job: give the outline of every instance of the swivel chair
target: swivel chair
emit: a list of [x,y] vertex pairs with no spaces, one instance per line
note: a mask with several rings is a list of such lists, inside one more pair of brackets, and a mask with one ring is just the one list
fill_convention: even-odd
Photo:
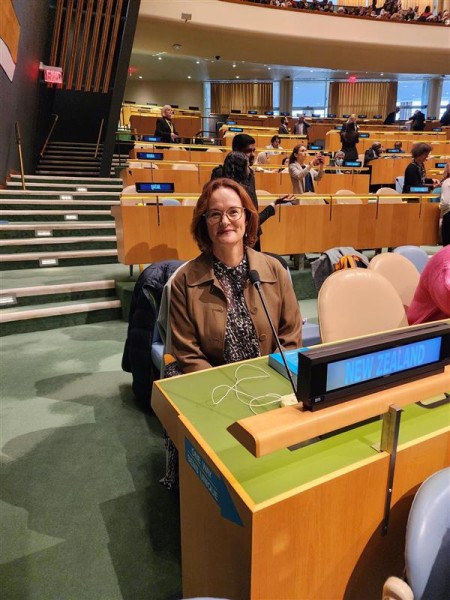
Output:
[[406,310],[410,305],[413,299],[420,278],[420,274],[411,262],[399,254],[389,252],[376,255],[372,259],[369,264],[369,269],[376,271],[390,282],[396,290],[399,295]]
[[398,247],[393,250],[394,254],[398,254],[403,256],[409,260],[415,266],[419,273],[423,273],[422,272],[427,264],[429,259],[428,254],[424,250],[417,246],[411,245],[407,245]]

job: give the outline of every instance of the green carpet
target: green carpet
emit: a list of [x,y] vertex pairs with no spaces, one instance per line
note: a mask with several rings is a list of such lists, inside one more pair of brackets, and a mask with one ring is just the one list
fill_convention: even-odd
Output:
[[131,376],[121,371],[120,364],[126,326],[121,320],[105,323],[11,336],[2,340],[2,459],[0,469],[0,508],[2,515],[0,574],[3,600],[166,600],[181,598],[178,497],[157,483],[164,470],[165,459],[160,424],[154,416],[145,415],[135,406],[130,389]]

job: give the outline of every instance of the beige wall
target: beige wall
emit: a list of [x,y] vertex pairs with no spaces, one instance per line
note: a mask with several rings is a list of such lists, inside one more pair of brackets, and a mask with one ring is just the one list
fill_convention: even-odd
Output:
[[155,103],[159,105],[170,103],[178,104],[180,108],[187,108],[190,106],[198,106],[203,113],[203,84],[199,82],[181,82],[159,81],[149,82],[128,80],[125,91],[124,98],[125,101],[133,101],[138,104]]

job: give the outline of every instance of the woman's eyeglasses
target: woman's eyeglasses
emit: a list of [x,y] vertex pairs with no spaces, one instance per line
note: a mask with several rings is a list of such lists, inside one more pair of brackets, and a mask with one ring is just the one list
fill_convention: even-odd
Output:
[[225,214],[229,221],[235,221],[239,220],[242,216],[244,212],[244,207],[231,207],[225,211],[214,210],[208,210],[204,215],[207,222],[211,224],[215,224],[221,222]]

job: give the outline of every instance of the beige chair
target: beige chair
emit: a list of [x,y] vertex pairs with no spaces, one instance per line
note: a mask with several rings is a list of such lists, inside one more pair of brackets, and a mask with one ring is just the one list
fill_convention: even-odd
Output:
[[397,191],[387,187],[381,187],[376,193],[378,197],[378,203],[383,204],[392,204],[403,203],[401,195]]
[[196,164],[178,162],[180,163],[174,163],[172,166],[172,170],[196,171],[198,171],[198,168]]
[[337,204],[362,204],[362,199],[355,196],[353,197],[347,197],[341,196],[343,197],[335,198],[334,203]]
[[327,278],[320,289],[318,297],[318,314],[322,342],[331,342],[375,333],[407,326],[408,324],[404,307],[400,297],[392,285],[386,278],[372,270],[360,268],[338,270]]
[[198,200],[195,198],[184,198],[181,202],[182,206],[196,206]]
[[406,310],[411,303],[420,278],[420,274],[412,262],[399,254],[395,254],[391,252],[386,252],[373,257],[369,264],[369,268],[383,276],[393,285],[400,297]]
[[325,205],[326,201],[321,197],[316,196],[315,198],[311,197],[305,198],[304,195],[301,195],[298,200],[299,205]]
[[126,195],[135,194],[137,193],[135,184],[131,184],[133,185],[129,185],[124,188],[123,188],[121,196],[122,195]]
[[361,161],[361,166],[363,166],[364,165],[365,155],[363,152],[362,154],[358,154],[358,159],[357,159],[360,163]]
[[165,152],[176,151],[187,151],[187,149],[183,147],[179,146],[171,146],[165,150]]
[[271,192],[261,189],[256,190],[256,196],[265,195],[272,195]]
[[413,592],[409,585],[406,582],[399,578],[394,576],[390,576],[384,584],[382,592],[382,600],[414,600]]
[[350,190],[345,189],[341,189],[337,191],[336,191],[335,195],[355,195],[355,192],[354,192]]
[[399,192],[389,187],[380,187],[376,193],[378,195],[388,195],[395,196],[399,195]]

